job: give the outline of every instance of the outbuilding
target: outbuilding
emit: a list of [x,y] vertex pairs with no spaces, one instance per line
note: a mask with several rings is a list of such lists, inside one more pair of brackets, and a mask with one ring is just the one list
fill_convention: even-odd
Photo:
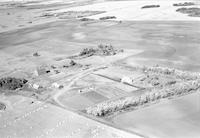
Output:
[[132,84],[133,82],[132,78],[125,76],[123,78],[122,76],[121,82],[124,83]]

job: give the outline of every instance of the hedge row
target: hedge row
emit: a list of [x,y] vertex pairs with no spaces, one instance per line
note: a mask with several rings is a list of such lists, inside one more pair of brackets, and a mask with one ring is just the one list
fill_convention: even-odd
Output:
[[178,79],[185,80],[195,80],[200,79],[200,73],[194,72],[184,71],[172,68],[162,67],[157,66],[155,67],[146,67],[146,66],[138,68],[147,73],[154,73],[168,75],[172,75],[174,76]]

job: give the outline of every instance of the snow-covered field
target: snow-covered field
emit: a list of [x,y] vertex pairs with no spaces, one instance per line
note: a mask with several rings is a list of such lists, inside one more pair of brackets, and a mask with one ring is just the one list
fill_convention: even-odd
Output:
[[70,2],[74,2],[74,0],[1,0],[0,3],[3,2],[21,2],[25,3],[28,2],[32,2],[34,5],[38,3],[41,4],[47,4],[60,3],[64,3],[68,2],[66,3]]
[[[141,1],[115,1],[98,3],[89,5],[76,7],[65,9],[60,9],[53,12],[60,13],[58,12],[73,11],[84,11],[89,10],[106,11],[106,13],[96,15],[89,17],[94,19],[98,19],[105,16],[114,16],[118,18],[115,20],[200,20],[200,18],[194,17],[190,17],[184,14],[176,12],[176,8],[177,10],[179,8],[172,5],[175,3],[180,3],[181,1],[180,0],[169,1],[151,0],[143,0]],[[156,8],[152,8],[142,9],[140,8],[146,5],[160,5],[160,7]],[[199,5],[194,5],[196,6],[191,6],[194,7],[199,7]],[[189,2],[191,1],[185,1]]]
[[[72,112],[46,103],[42,103],[38,101],[32,102],[32,100],[18,96],[11,96],[11,97],[3,99],[9,102],[12,106],[4,112],[0,113],[0,137],[3,138],[9,137],[16,138],[40,138],[38,137],[48,138],[52,137],[57,138],[95,138],[130,138],[132,137],[137,138],[141,137],[119,130],[114,128],[100,123],[82,116]],[[30,105],[31,101],[32,104]]]
[[34,1],[42,1],[40,0],[1,0],[0,2],[21,2]]
[[[200,23],[192,21],[200,21],[200,17],[192,17],[176,12],[179,7],[174,7],[173,3],[188,2],[193,0],[111,0],[7,0],[0,0],[0,56],[1,60],[0,65],[0,74],[4,76],[14,74],[20,77],[31,74],[36,67],[42,65],[56,65],[60,63],[59,58],[65,62],[66,57],[70,56],[84,48],[96,46],[100,44],[110,44],[121,49],[128,49],[131,55],[119,55],[124,60],[118,60],[123,66],[144,65],[161,65],[179,68],[192,71],[200,71],[199,47]],[[115,128],[94,120],[67,109],[77,105],[85,106],[85,103],[94,100],[91,104],[96,104],[96,100],[99,95],[105,99],[114,97],[119,95],[123,95],[125,91],[132,92],[132,87],[124,87],[122,83],[119,84],[115,82],[109,83],[105,81],[104,77],[102,82],[97,75],[98,82],[90,76],[87,84],[85,80],[77,81],[85,75],[89,75],[91,68],[80,73],[78,69],[74,68],[74,72],[70,73],[71,70],[64,69],[57,75],[36,77],[40,81],[49,81],[59,80],[67,86],[67,90],[63,89],[58,94],[54,95],[54,100],[65,107],[66,109],[47,103],[20,96],[4,96],[0,95],[0,101],[5,102],[8,107],[5,111],[0,112],[0,138],[7,137],[21,138],[32,137],[44,137],[97,138],[136,138],[135,132],[150,136],[161,136],[175,137],[176,135],[188,137],[196,137],[200,134],[198,130],[199,126],[199,104],[195,104],[198,100],[199,94],[184,98],[181,98],[177,101],[161,104],[133,112],[129,112],[121,115],[113,119],[114,125],[130,131],[131,133],[121,130]],[[69,92],[69,85],[72,88],[79,83],[87,88],[89,83],[95,83],[99,85],[99,93],[93,92],[82,96],[80,92],[76,89],[77,95],[71,98]],[[116,59],[117,56],[109,58],[93,57],[82,59],[78,63],[91,67],[102,64],[108,65]],[[67,14],[76,12],[65,13],[67,11],[107,11],[100,14],[89,16],[75,16],[79,14],[76,14],[69,19]],[[81,21],[80,18],[86,17],[94,19],[98,19],[107,16],[116,16],[116,20],[122,20],[122,22],[114,21]],[[111,68],[108,72],[110,76],[117,72],[116,76],[119,77],[118,71],[122,74],[121,70]],[[147,5],[161,5],[157,8],[152,8],[142,9],[140,8]],[[49,14],[49,13],[63,13],[65,18],[59,18],[58,14]],[[31,56],[37,51],[41,56],[37,57]],[[200,7],[200,3],[199,4],[189,7]],[[87,101],[80,100],[83,96]],[[6,4],[2,2],[10,2],[12,3]],[[115,89],[107,86],[112,85]],[[48,89],[48,96],[51,96]],[[138,51],[143,51],[136,55]],[[38,81],[33,76],[34,81]],[[73,79],[65,78],[67,76]]]
[[[199,127],[200,123],[199,122],[200,118],[199,114],[200,110],[199,111],[200,105],[199,100],[200,94],[198,93],[194,93],[189,95],[177,98],[170,101],[165,101],[159,104],[153,106],[138,110],[134,112],[130,112],[117,116],[113,121],[117,124],[126,129],[131,130],[145,134],[152,138],[199,138],[200,134],[199,131]],[[185,132],[187,133],[182,133]]]

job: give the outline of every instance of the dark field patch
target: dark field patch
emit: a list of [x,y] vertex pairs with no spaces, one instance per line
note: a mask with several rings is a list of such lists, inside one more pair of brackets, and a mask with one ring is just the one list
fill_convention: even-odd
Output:
[[150,8],[157,8],[161,6],[159,5],[147,5],[140,8],[143,8],[141,9]]
[[5,104],[0,102],[0,110],[5,110],[6,109],[6,105]]
[[180,8],[175,11],[185,14],[188,14],[188,16],[195,17],[200,17],[200,8],[193,7],[191,8]]

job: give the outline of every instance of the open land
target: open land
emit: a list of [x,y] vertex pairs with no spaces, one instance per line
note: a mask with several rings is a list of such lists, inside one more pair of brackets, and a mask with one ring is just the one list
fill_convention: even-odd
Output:
[[[199,138],[199,117],[200,61],[199,57],[200,53],[199,47],[200,39],[200,17],[187,14],[198,15],[199,2],[194,0],[187,1],[177,0],[166,1],[162,0],[122,1],[118,0],[82,0],[78,2],[73,0],[25,1],[5,1],[0,3],[0,109],[0,138],[8,137],[21,138],[29,137],[33,138],[37,137],[104,138],[187,138]],[[179,8],[185,11],[180,12]]]

